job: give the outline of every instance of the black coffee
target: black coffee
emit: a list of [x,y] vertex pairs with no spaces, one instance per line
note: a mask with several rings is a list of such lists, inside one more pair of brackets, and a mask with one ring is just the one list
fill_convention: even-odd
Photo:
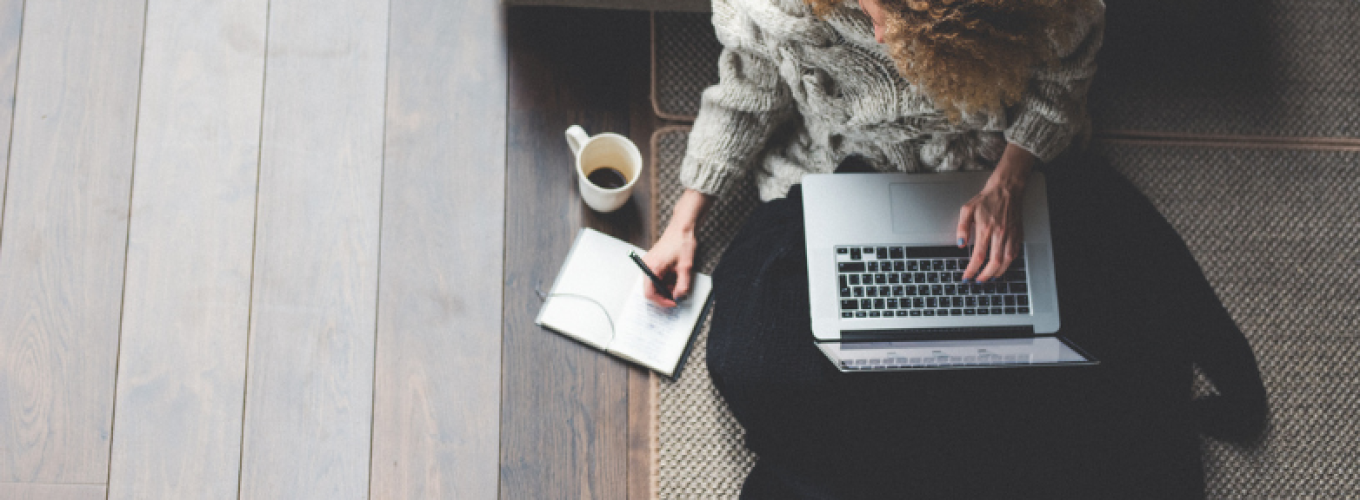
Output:
[[600,167],[588,174],[587,178],[592,184],[605,189],[613,189],[620,188],[626,185],[627,180],[623,174],[618,170],[611,167]]

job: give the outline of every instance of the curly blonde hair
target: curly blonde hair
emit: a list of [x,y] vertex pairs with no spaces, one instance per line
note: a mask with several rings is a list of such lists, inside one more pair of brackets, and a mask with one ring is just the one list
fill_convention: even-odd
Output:
[[[1050,37],[1075,36],[1074,26],[1079,14],[1092,8],[1089,0],[877,0],[884,16],[884,41],[901,75],[922,89],[952,121],[958,122],[962,114],[999,112],[1019,101],[1027,86],[1031,69],[1037,65],[1056,61]],[[825,16],[846,0],[806,0],[819,16]],[[1077,40],[1058,39],[1058,44],[1067,45]]]

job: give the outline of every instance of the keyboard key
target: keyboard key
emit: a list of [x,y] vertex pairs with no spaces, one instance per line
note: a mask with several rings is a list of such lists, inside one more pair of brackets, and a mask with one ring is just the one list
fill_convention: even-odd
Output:
[[840,288],[840,297],[844,298],[851,297],[852,293],[851,290],[848,286],[844,286]]
[[874,274],[874,284],[883,284],[887,283],[885,274]]
[[864,291],[863,287],[859,286],[856,286],[852,288],[854,298],[855,297],[863,297],[864,295]]
[[931,295],[931,285],[917,285],[917,290],[918,294],[924,296]]
[[878,287],[878,289],[879,295],[885,297],[889,296],[890,292],[890,287],[885,285]]
[[1018,306],[1024,306],[1026,307],[1029,306],[1028,296],[1017,296],[1016,300]]
[[978,308],[976,312],[980,315],[989,315],[989,309],[987,308]]
[[940,271],[944,270],[944,260],[932,260],[931,263],[931,269],[936,271]]
[[865,296],[870,297],[876,297],[877,295],[878,288],[874,286],[865,287]]
[[865,272],[865,266],[863,262],[842,262],[838,264],[838,271],[842,273],[861,272]]
[[1012,283],[1008,285],[1011,293],[1022,294],[1028,293],[1027,289],[1027,285],[1023,283]]
[[958,265],[957,260],[950,259],[945,262],[946,267],[944,268],[949,271],[954,271],[958,269]]
[[996,289],[996,293],[1008,293],[1008,283],[995,283]]
[[1004,310],[1006,314],[1016,314],[1016,308],[1012,307],[1005,307]]
[[860,280],[859,275],[855,274],[850,274],[852,275],[848,275],[848,280],[850,285],[860,285]]
[[866,318],[867,316],[866,312],[864,311],[859,311],[855,312],[855,317],[858,318]]
[[893,261],[893,271],[898,272],[905,271],[905,261]]
[[908,315],[909,312],[905,310],[900,310],[896,311],[896,316],[900,317],[904,317]]
[[934,297],[927,297],[925,300],[926,307],[934,308],[937,307],[937,299]]
[[934,317],[936,311],[933,309],[929,309],[931,310],[927,310],[923,311],[923,315],[929,317]]
[[1002,308],[998,307],[993,307],[991,310],[992,314],[1003,314],[1004,310]]
[[1030,312],[1029,308],[1027,307],[1019,307],[1017,309],[1020,314],[1029,314]]
[[887,276],[887,282],[890,284],[899,284],[899,275],[896,273],[892,273]]
[[913,282],[918,283],[926,283],[927,281],[926,277],[926,273],[922,272],[917,272],[913,274]]
[[872,309],[872,299],[860,299],[860,309]]
[[893,296],[902,296],[904,293],[903,286],[899,285],[897,286],[893,286],[891,291]]
[[961,316],[962,314],[962,309],[950,309],[949,312],[951,316]]
[[844,318],[852,318],[854,317],[854,313],[849,311],[846,311],[841,313],[841,317]]
[[980,285],[982,289],[982,293],[992,294],[996,293],[996,284],[991,282]]
[[875,253],[875,249],[872,247],[863,247],[862,250],[864,254],[871,255]]
[[898,309],[898,303],[897,299],[887,299],[885,307],[888,309]]
[[963,280],[963,273],[961,272],[955,272],[953,275],[953,280],[956,282],[962,282]]
[[943,295],[943,285],[931,285],[931,288],[930,288],[932,295]]
[[906,266],[908,271],[916,272],[920,270],[919,268],[918,261],[907,261]]
[[904,259],[904,252],[902,247],[890,247],[889,251],[891,259]]
[[859,308],[858,300],[841,300],[841,310],[855,310]]
[[904,294],[907,295],[916,295],[916,287],[914,286],[909,285],[904,287]]
[[952,307],[959,308],[964,307],[963,302],[963,297],[952,297]]
[[913,299],[912,300],[912,307],[916,308],[920,308],[925,307],[924,304],[925,301],[921,298],[915,298]]
[[977,298],[979,306],[989,307],[991,305],[989,296],[981,296]]
[[955,295],[956,290],[954,285],[943,285],[943,295]]
[[1017,301],[1016,300],[1016,296],[1010,295],[1006,295],[1008,296],[1004,296],[1004,305],[1009,306],[1015,306]]
[[970,316],[975,315],[976,315],[976,310],[971,308],[966,308],[968,309],[964,309],[964,315]]
[[867,262],[867,271],[873,273],[878,272],[879,268],[878,262]]
[[843,255],[849,254],[848,253],[848,248],[844,247],[838,247],[837,249],[837,253]]
[[880,311],[869,311],[868,316],[871,318],[877,318],[881,315]]
[[873,300],[874,309],[885,309],[885,300],[881,298]]
[[[916,310],[911,310],[909,312],[911,317],[918,317],[922,316],[922,311]],[[908,311],[899,311],[899,317],[903,313],[907,313]]]
[[975,307],[979,305],[976,297],[972,296],[965,296],[964,299],[964,307]]
[[927,277],[926,281],[929,283],[939,283],[940,281],[939,273],[933,272],[927,273]]
[[860,249],[856,248],[849,249],[850,258],[857,261],[861,259],[861,254]]

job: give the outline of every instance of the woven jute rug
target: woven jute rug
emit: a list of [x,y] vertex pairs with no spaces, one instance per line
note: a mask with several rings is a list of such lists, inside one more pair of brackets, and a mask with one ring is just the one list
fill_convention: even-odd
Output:
[[1109,0],[1105,44],[1099,57],[1099,69],[1090,96],[1091,114],[1098,131],[1153,131],[1185,134],[1284,137],[1360,137],[1360,29],[1360,2],[1349,0],[1201,0]]
[[[677,381],[662,381],[659,385],[658,409],[656,492],[661,499],[693,498],[735,498],[756,458],[743,445],[744,432],[732,416],[711,382],[706,364],[706,350],[709,325],[707,320],[696,336],[685,368]],[[747,178],[732,188],[731,193],[710,207],[697,235],[700,245],[697,251],[695,270],[711,274],[723,251],[735,235],[742,221],[760,203],[754,184]],[[690,127],[675,126],[661,129],[654,133],[652,143],[655,186],[655,234],[659,236],[668,223],[671,211],[684,189],[677,178],[686,147]]]
[[[1354,497],[1360,491],[1360,337],[1360,199],[1353,195],[1360,191],[1360,151],[1279,150],[1229,147],[1149,146],[1099,142],[1090,154],[1107,162],[1137,185],[1182,235],[1218,294],[1254,348],[1270,400],[1272,426],[1261,444],[1242,446],[1204,439],[1203,456],[1209,498]],[[735,498],[755,459],[742,445],[742,431],[711,384],[704,361],[708,325],[703,326],[681,380],[659,384],[657,493],[660,498]],[[699,270],[709,273],[745,216],[759,201],[748,181],[712,208],[700,234]],[[677,179],[689,129],[678,127],[659,130],[654,137],[658,228],[664,228],[671,208],[683,189]],[[1194,390],[1202,393],[1213,390],[1202,380]]]
[[719,82],[719,74],[717,61],[722,48],[716,37],[709,13],[654,12],[652,16],[652,98],[655,114],[664,119],[682,121],[694,121],[700,106],[700,95],[703,89]]
[[[1209,498],[1360,498],[1360,353],[1360,197],[1360,72],[1360,2],[1345,0],[1149,1],[1109,0],[1107,42],[1090,102],[1098,133],[1090,154],[1113,166],[1145,193],[1185,240],[1219,296],[1253,347],[1270,399],[1271,427],[1262,443],[1247,447],[1204,439],[1203,456]],[[681,380],[659,384],[656,491],[659,498],[735,498],[755,459],[742,445],[743,433],[712,386],[704,363],[708,327],[704,324]],[[654,27],[653,98],[660,117],[692,121],[703,89],[715,82],[718,47],[706,14],[657,15]],[[748,180],[711,210],[700,234],[699,269],[708,273],[758,198]],[[657,235],[666,224],[673,204],[683,190],[677,180],[689,129],[671,126],[653,135]],[[1202,394],[1214,390],[1201,377],[1192,390]]]

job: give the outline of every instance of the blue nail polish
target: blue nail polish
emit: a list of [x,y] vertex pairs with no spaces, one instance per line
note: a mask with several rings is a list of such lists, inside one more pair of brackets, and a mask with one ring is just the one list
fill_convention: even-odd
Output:
[[965,239],[963,238],[958,238],[957,243],[957,245],[961,247],[962,246],[965,244]]

